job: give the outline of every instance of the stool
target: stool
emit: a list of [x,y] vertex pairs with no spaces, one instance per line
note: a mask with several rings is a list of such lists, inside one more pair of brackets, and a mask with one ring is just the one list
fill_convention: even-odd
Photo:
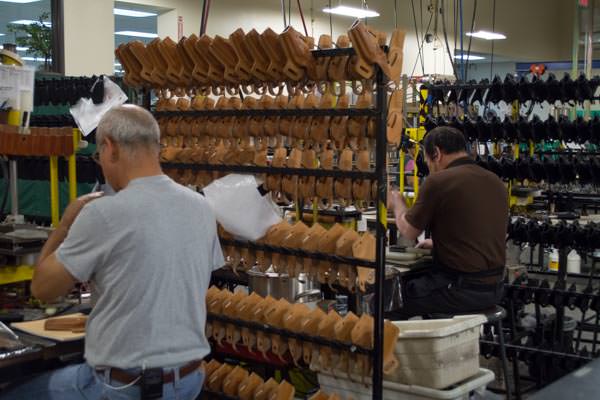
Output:
[[[476,313],[484,315],[487,321],[486,323],[492,325],[496,329],[499,340],[500,354],[506,389],[506,398],[510,400],[511,398],[510,386],[508,376],[508,361],[506,353],[506,349],[503,332],[502,321],[506,316],[506,310],[497,304],[496,306],[481,311]],[[423,316],[424,319],[436,319],[451,318],[457,315],[462,315],[475,314],[473,313],[454,314],[442,313],[431,313]],[[513,372],[518,375],[518,369]]]
[[[503,372],[506,390],[506,398],[510,400],[511,398],[510,386],[508,376],[508,361],[506,353],[506,349],[503,332],[502,321],[506,316],[506,311],[502,306],[497,305],[489,309],[484,310],[480,313],[486,317],[488,323],[493,325],[497,329],[497,333],[499,340],[500,353]],[[518,369],[513,373],[518,374]]]

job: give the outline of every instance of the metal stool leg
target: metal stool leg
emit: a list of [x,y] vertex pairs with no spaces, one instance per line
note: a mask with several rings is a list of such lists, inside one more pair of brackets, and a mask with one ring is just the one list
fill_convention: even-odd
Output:
[[[506,389],[506,399],[509,400],[511,399],[510,384],[508,376],[508,362],[506,354],[506,348],[505,346],[502,325],[502,320],[498,319],[496,322],[496,327],[498,330],[497,334],[498,334],[500,350],[501,359],[504,378]],[[515,373],[519,373],[516,370]]]

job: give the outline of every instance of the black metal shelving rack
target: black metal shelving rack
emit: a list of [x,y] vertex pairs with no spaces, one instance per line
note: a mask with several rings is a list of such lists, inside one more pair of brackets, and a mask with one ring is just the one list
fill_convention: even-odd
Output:
[[[215,110],[168,112],[153,112],[156,117],[180,116],[199,117],[238,117],[267,116],[292,117],[329,116],[370,117],[376,120],[375,170],[370,172],[356,171],[326,170],[298,168],[279,168],[251,166],[163,163],[164,168],[178,168],[211,171],[265,174],[347,178],[354,179],[369,179],[377,182],[377,197],[376,258],[375,263],[348,259],[342,260],[332,255],[295,253],[313,258],[334,261],[346,261],[348,265],[359,265],[375,268],[374,331],[374,348],[368,351],[373,358],[372,395],[374,399],[382,399],[383,387],[383,328],[384,324],[383,285],[385,277],[385,241],[387,226],[387,186],[386,171],[387,139],[386,135],[387,123],[387,79],[380,68],[376,64],[374,81],[376,93],[374,106],[369,108],[277,110]],[[316,50],[311,52],[314,58],[325,57],[353,56],[356,52],[352,47],[327,50]],[[294,254],[294,250],[271,248],[266,250],[287,254]],[[253,246],[249,243],[230,243],[228,245]]]

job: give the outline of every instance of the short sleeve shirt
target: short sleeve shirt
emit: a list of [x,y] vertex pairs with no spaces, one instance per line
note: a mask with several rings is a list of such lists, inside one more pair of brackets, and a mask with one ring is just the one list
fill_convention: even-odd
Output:
[[202,196],[176,183],[164,174],[132,180],[125,189],[112,196],[100,198],[85,206],[71,228],[67,237],[57,251],[57,258],[78,281],[91,281],[93,307],[86,329],[85,358],[93,367],[106,366],[122,368],[171,366],[205,357],[211,350],[204,333],[206,314],[205,296],[212,271],[223,266],[224,260],[218,238],[214,214]]
[[421,230],[430,230],[434,244],[434,254],[437,261],[449,268],[466,272],[476,272],[499,268],[505,265],[505,242],[508,218],[508,196],[506,187],[496,175],[478,166],[470,158],[466,157],[454,161],[445,169],[427,177],[420,191],[416,202],[405,214],[406,220],[414,227]]

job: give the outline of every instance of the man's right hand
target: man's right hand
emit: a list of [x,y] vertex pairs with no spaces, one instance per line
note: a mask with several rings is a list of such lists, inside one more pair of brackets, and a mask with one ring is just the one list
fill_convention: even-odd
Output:
[[85,205],[90,202],[103,196],[105,194],[102,192],[94,192],[82,196],[71,202],[67,207],[60,222],[60,227],[68,231],[71,226]]
[[433,243],[432,239],[426,239],[424,240],[419,242],[415,247],[415,248],[426,249],[433,249]]

